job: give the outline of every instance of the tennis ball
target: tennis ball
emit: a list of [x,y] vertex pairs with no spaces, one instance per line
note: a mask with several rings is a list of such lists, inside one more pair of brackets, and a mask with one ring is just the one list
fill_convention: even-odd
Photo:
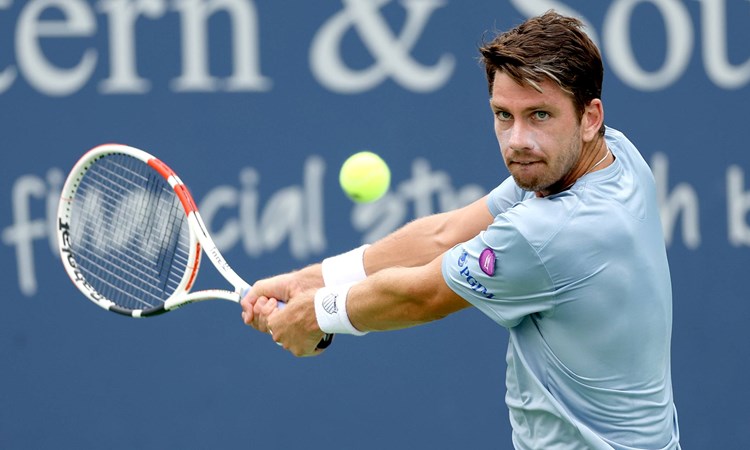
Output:
[[369,151],[363,151],[352,155],[345,161],[341,168],[339,175],[339,181],[343,190],[353,201],[363,203],[373,202],[383,196],[388,189],[390,184],[390,170],[387,164],[381,157],[374,153]]

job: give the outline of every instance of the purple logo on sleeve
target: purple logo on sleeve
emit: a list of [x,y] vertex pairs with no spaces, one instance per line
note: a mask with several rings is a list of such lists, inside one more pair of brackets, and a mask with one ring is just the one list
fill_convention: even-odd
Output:
[[480,255],[479,260],[480,267],[483,272],[487,275],[491,277],[495,274],[495,267],[496,257],[492,249],[488,247],[483,250]]

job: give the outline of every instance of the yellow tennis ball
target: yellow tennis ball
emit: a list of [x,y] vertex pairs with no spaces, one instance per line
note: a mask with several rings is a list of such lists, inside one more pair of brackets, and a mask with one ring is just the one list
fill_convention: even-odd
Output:
[[363,203],[372,202],[378,199],[384,195],[388,189],[390,184],[390,170],[387,164],[381,157],[374,153],[369,151],[363,151],[352,155],[345,161],[341,168],[339,175],[339,182],[344,192],[354,201]]

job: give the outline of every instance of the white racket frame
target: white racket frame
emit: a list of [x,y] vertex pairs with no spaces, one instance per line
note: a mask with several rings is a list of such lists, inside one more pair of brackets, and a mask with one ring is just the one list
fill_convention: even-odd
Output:
[[[160,314],[180,307],[190,303],[213,299],[221,299],[239,303],[245,292],[251,287],[231,267],[224,258],[210,236],[193,199],[187,188],[173,170],[157,158],[147,152],[137,148],[120,144],[111,143],[98,146],[85,153],[72,169],[62,189],[58,211],[57,224],[58,247],[65,270],[76,287],[90,300],[104,309],[137,318]],[[161,306],[146,310],[140,309],[131,310],[120,307],[96,291],[88,282],[78,268],[74,254],[70,246],[70,236],[69,227],[72,205],[80,180],[92,164],[101,157],[113,154],[122,154],[138,159],[165,178],[179,199],[187,216],[189,235],[189,252],[187,269],[176,289]],[[211,289],[190,292],[198,273],[203,251],[222,276],[233,286],[233,290]]]

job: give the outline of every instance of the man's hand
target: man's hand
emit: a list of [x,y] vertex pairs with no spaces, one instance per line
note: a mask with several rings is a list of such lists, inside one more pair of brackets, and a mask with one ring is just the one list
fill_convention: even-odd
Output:
[[279,275],[256,282],[246,294],[240,303],[243,309],[242,316],[244,323],[262,332],[268,332],[265,318],[257,316],[254,312],[254,306],[261,298],[265,298],[264,305],[271,299],[284,302],[293,297],[298,293],[305,290],[321,288],[324,284],[320,264],[314,264],[301,270]]
[[293,273],[276,276],[265,280],[261,280],[255,283],[246,294],[239,304],[242,306],[242,318],[244,323],[264,333],[268,333],[267,321],[267,317],[277,309],[277,299],[285,299],[291,296],[292,287],[295,283],[293,277]]
[[313,300],[317,289],[310,289],[290,298],[283,310],[275,308],[275,303],[272,298],[265,302],[263,298],[255,304],[254,312],[260,322],[264,322],[269,332],[275,341],[296,356],[315,356],[320,354],[323,350],[318,347],[325,334],[319,327],[317,322]]
[[[308,356],[320,354],[323,350],[316,348],[325,334],[318,327],[313,303],[314,293],[324,285],[319,264],[294,272],[275,276],[255,283],[241,301],[243,322],[261,332],[271,334],[274,340],[296,356]],[[278,302],[285,302],[284,308],[279,308]]]

